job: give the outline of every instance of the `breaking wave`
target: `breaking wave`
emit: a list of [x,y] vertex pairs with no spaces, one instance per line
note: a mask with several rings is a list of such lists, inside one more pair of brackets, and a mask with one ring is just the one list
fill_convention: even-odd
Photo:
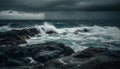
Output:
[[4,32],[12,30],[12,28],[8,26],[3,26],[1,27],[0,28],[0,32]]
[[[70,46],[72,48],[76,51],[80,51],[86,49],[88,47],[102,47],[106,48],[106,47],[110,49],[120,49],[119,47],[120,43],[120,29],[118,27],[104,26],[96,26],[98,25],[92,26],[86,26],[72,27],[68,28],[66,25],[66,28],[57,28],[53,25],[47,22],[46,22],[42,25],[36,25],[32,27],[35,28],[40,32],[40,33],[34,37],[30,37],[32,38],[27,40],[27,44],[31,45],[32,44],[36,44],[43,43],[51,41],[56,42],[61,42],[65,44],[66,46]],[[21,29],[19,28],[13,28],[8,25],[0,27],[0,32],[4,32],[9,31],[15,29]]]
[[[40,32],[41,33],[35,36],[37,37],[32,37],[31,39],[27,40],[28,44],[34,44],[48,42],[48,41],[61,42],[68,46],[71,46],[75,51],[79,51],[87,48],[88,47],[109,47],[111,50],[114,46],[114,49],[117,49],[117,47],[115,48],[114,44],[118,44],[119,46],[120,42],[120,29],[116,27],[112,27],[108,26],[104,27],[100,26],[82,26],[78,27],[66,28],[57,28],[53,25],[46,22],[44,24],[39,26],[35,26]],[[53,32],[53,34],[47,34],[47,32]]]

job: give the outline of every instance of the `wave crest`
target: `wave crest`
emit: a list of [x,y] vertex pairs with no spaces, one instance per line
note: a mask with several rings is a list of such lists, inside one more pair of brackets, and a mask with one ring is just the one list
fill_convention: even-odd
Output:
[[[30,38],[32,39],[27,40],[28,44],[33,44],[42,43],[50,41],[61,42],[65,44],[67,46],[71,46],[71,48],[72,48],[76,51],[80,51],[80,47],[82,49],[84,49],[89,46],[92,47],[98,47],[102,46],[104,47],[108,46],[110,48],[115,47],[109,44],[114,43],[120,44],[120,29],[116,27],[106,26],[108,27],[96,26],[83,26],[79,27],[65,28],[56,28],[55,26],[45,22],[45,24],[39,26],[35,26],[39,31],[43,33],[44,34],[39,33],[41,34],[38,34],[38,36]],[[58,33],[56,34],[48,34],[45,32],[49,32],[47,31],[53,31]],[[46,30],[41,29],[43,28]],[[41,36],[39,37],[38,37],[39,35]]]
[[[50,41],[61,42],[65,44],[66,46],[70,46],[72,48],[76,51],[79,51],[84,49],[88,47],[108,47],[112,49],[113,49],[114,46],[114,49],[118,49],[119,48],[113,45],[117,45],[116,44],[120,45],[120,29],[118,27],[104,26],[87,26],[73,27],[67,28],[69,27],[64,28],[60,27],[62,28],[57,28],[53,25],[47,22],[43,22],[45,23],[42,25],[37,25],[30,27],[25,27],[28,28],[36,28],[40,33],[34,37],[31,37],[31,39],[28,39],[27,42],[29,44],[37,44],[46,42]],[[24,29],[22,28],[12,28],[8,25],[0,27],[0,32],[4,32],[9,31],[15,29]]]

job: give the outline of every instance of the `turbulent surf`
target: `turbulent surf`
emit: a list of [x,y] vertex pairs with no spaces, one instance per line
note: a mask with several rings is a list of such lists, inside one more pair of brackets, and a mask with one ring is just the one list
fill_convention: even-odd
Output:
[[1,26],[0,28],[0,32],[6,32],[6,31],[23,29],[32,28],[36,28],[39,32],[38,34],[33,37],[30,37],[30,39],[26,39],[27,44],[21,44],[21,46],[36,44],[43,43],[51,41],[56,42],[60,42],[66,45],[67,46],[69,46],[75,50],[73,51],[77,51],[76,52],[87,48],[90,47],[99,47],[113,49],[120,49],[120,47],[118,46],[120,43],[120,31],[119,27],[115,26],[104,26],[94,25],[90,26],[86,25],[80,25],[80,23],[76,23],[79,25],[73,26],[69,26],[65,25],[63,28],[62,24],[64,23],[60,23],[44,22],[40,24],[39,23],[37,24],[32,25],[18,28],[19,27],[13,27],[10,25]]

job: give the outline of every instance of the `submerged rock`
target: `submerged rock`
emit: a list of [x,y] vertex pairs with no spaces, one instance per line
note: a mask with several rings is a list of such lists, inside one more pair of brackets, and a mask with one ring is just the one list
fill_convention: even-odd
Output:
[[87,33],[85,32],[90,32],[90,30],[86,28],[85,28],[81,30],[76,30],[76,31],[72,33],[77,34],[80,32]]
[[46,31],[46,34],[59,34],[55,31]]

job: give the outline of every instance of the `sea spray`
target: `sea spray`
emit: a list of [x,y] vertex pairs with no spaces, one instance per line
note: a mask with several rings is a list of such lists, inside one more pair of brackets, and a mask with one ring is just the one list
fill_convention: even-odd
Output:
[[41,32],[43,34],[50,31],[54,31],[54,32],[58,33],[58,32],[55,26],[46,22],[43,23],[45,24],[40,26],[36,25],[35,28],[37,28],[37,30]]
[[[30,27],[16,28],[14,28],[8,25],[4,26],[1,26],[0,28],[0,32],[4,32],[12,30],[18,30],[28,28],[36,28],[40,33],[38,34],[34,37],[30,37],[30,39],[26,39],[27,43],[26,45],[37,44],[43,43],[51,41],[55,42],[59,42],[63,43],[67,46],[69,46],[75,50],[76,51],[80,51],[87,48],[88,47],[100,47],[114,49],[120,49],[119,44],[120,46],[120,29],[118,27],[114,26],[115,27],[111,26],[96,26],[98,25],[90,26],[84,26],[86,25],[82,26],[72,27],[67,27],[67,26],[63,28],[62,27],[60,28],[57,27],[51,23],[47,22],[44,22],[43,25],[34,25]],[[56,32],[58,33],[50,34],[45,33],[47,32],[50,31]]]
[[[64,28],[57,28],[53,25],[46,22],[42,25],[35,26],[39,31],[43,33],[44,34],[39,33],[38,36],[34,37],[30,38],[32,39],[27,40],[27,43],[30,44],[36,44],[43,43],[51,41],[56,42],[61,42],[65,44],[66,46],[70,46],[72,48],[76,51],[80,51],[87,48],[88,47],[101,47],[105,48],[107,47],[111,49],[113,48],[114,49],[120,49],[116,47],[113,46],[115,45],[110,45],[116,43],[116,44],[120,44],[120,40],[119,35],[120,37],[120,32],[119,28],[115,27],[107,26],[102,27],[104,26],[87,26],[67,28],[68,27]],[[48,31],[54,31],[59,33],[55,34],[50,34],[44,33]],[[89,31],[84,31],[82,30],[86,29]],[[40,38],[39,36],[40,34]],[[42,29],[43,28],[45,29]]]
[[0,28],[0,32],[4,32],[12,30],[12,28],[8,26],[3,26],[1,27]]

